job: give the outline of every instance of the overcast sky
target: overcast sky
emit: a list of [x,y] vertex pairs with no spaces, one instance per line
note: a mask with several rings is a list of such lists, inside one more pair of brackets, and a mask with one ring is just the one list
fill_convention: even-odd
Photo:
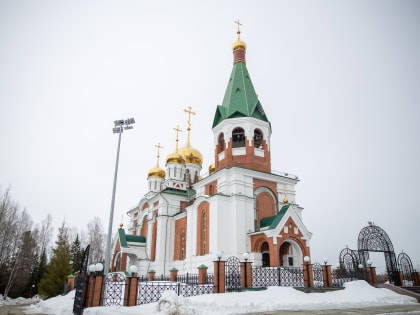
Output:
[[[182,110],[190,105],[197,114],[192,119],[191,143],[204,155],[203,174],[214,160],[212,125],[216,106],[222,102],[232,67],[231,45],[236,39],[236,18],[242,21],[242,38],[247,44],[247,66],[259,98],[272,125],[272,169],[298,175],[297,202],[304,207],[303,221],[313,234],[311,248],[313,261],[327,257],[335,265],[340,251],[347,245],[356,250],[358,233],[370,220],[385,230],[392,240],[396,254],[404,250],[411,258],[416,269],[420,269],[419,229],[420,225],[420,33],[420,1],[213,1],[0,1],[0,185],[4,189],[10,185],[13,197],[27,209],[35,222],[40,222],[51,212],[56,227],[65,219],[70,226],[83,227],[95,216],[101,217],[106,228],[108,223],[118,136],[112,133],[113,120],[135,117],[134,129],[124,133],[122,139],[114,222],[115,229],[128,209],[138,202],[147,190],[147,171],[154,166],[156,159],[155,143],[163,144],[161,166],[175,147],[174,127],[186,128],[186,115]],[[383,255],[373,254],[373,263],[379,267],[386,265]],[[186,132],[182,132],[180,146],[186,142]]]

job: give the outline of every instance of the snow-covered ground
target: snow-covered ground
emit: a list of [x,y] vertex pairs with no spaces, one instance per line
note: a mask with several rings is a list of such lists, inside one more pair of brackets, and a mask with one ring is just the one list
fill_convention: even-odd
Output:
[[[203,295],[187,298],[179,297],[172,291],[166,291],[159,302],[132,307],[97,307],[85,309],[84,315],[153,314],[193,314],[198,315],[239,314],[280,310],[346,308],[378,306],[397,304],[414,304],[418,302],[413,298],[398,294],[386,289],[374,288],[364,281],[345,282],[345,290],[322,293],[304,293],[289,287],[270,287],[264,291],[257,291],[238,293],[214,294]],[[74,291],[65,296],[60,296],[37,303],[27,307],[24,311],[29,314],[36,313],[72,315]]]

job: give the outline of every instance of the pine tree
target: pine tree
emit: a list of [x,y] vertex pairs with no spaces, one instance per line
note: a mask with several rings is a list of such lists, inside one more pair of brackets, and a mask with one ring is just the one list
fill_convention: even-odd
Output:
[[76,238],[71,247],[71,258],[73,273],[79,271],[82,262],[83,254],[83,250],[81,247],[81,242],[80,244],[78,233],[76,237]]
[[53,251],[52,257],[46,271],[39,284],[39,292],[42,296],[47,297],[52,297],[63,293],[64,284],[67,278],[72,272],[72,267],[70,263],[71,259],[70,247],[68,239],[68,229],[65,225],[64,221],[59,231],[58,238],[56,242],[56,247]]

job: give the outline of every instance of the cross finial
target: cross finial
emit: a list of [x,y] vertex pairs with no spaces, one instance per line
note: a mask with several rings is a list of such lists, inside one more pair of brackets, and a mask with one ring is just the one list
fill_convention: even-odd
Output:
[[237,24],[237,29],[238,39],[241,32],[239,27],[243,25],[241,24],[239,19],[236,21],[233,22]]
[[172,129],[176,131],[176,152],[178,152],[178,145],[179,137],[178,139],[179,132],[183,132],[181,131],[183,130],[179,129],[179,125],[178,124],[176,128],[174,128]]
[[160,149],[164,148],[160,145],[160,141],[157,146],[156,144],[155,146],[157,149],[157,160],[156,167],[159,167]]
[[192,111],[192,107],[190,106],[185,109],[184,108],[184,112],[188,114],[187,127],[187,133],[188,131],[187,138],[187,146],[191,145],[190,144],[190,140],[191,122],[191,115],[195,115],[196,113]]

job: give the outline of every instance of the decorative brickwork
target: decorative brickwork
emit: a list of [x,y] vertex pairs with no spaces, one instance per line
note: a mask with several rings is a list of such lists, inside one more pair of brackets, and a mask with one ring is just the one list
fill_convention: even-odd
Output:
[[197,255],[204,255],[209,253],[209,230],[210,224],[209,219],[210,221],[209,210],[209,203],[205,201],[198,206],[197,223]]
[[186,249],[186,244],[187,240],[186,239],[187,221],[187,217],[184,217],[175,221],[175,228],[174,249],[174,260],[183,260],[185,259]]

